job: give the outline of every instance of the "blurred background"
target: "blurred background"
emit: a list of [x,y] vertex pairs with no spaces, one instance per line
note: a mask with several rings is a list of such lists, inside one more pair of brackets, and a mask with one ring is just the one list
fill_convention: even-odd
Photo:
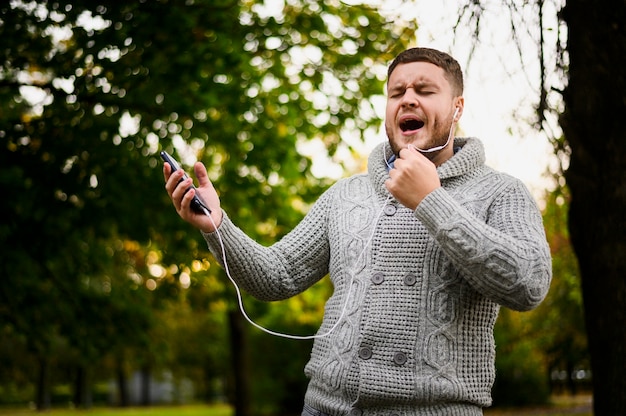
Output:
[[[548,298],[538,309],[522,314],[503,309],[496,326],[497,379],[493,394],[495,406],[543,405],[560,395],[592,394],[592,377],[578,261],[571,244],[568,215],[571,196],[564,177],[572,153],[558,124],[568,72],[565,64],[567,32],[558,14],[565,2],[490,2],[486,1],[402,2],[368,2],[326,0],[48,1],[12,0],[0,7],[0,148],[0,406],[38,408],[111,406],[115,407],[225,403],[239,416],[251,414],[300,414],[306,382],[303,371],[312,343],[272,337],[248,325],[240,314],[233,289],[199,234],[177,216],[164,189],[159,150],[168,150],[187,170],[197,159],[206,163],[225,210],[244,231],[265,245],[274,242],[299,222],[317,196],[338,178],[365,170],[368,151],[385,138],[381,127],[386,67],[397,53],[410,46],[432,46],[454,54],[467,72],[467,110],[457,133],[485,137],[489,165],[523,178],[540,204],[553,257],[554,281]],[[288,301],[266,304],[244,296],[245,307],[255,321],[274,330],[299,335],[315,334],[332,288],[327,278],[305,293]]]

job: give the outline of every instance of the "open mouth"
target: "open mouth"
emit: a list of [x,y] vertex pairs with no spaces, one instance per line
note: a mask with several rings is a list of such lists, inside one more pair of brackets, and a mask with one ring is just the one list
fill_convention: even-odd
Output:
[[418,130],[423,127],[425,123],[422,121],[416,118],[405,118],[400,121],[399,125],[400,129],[404,132],[409,132]]

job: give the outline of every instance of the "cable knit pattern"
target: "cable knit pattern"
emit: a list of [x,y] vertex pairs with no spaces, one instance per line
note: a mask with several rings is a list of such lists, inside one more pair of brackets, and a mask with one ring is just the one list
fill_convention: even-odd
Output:
[[[482,408],[491,404],[491,388],[495,377],[493,329],[500,305],[519,310],[532,309],[545,297],[551,280],[551,260],[540,213],[527,189],[519,180],[485,166],[484,151],[479,139],[457,138],[454,145],[462,148],[438,169],[442,187],[428,195],[413,212],[395,201],[386,190],[388,146],[379,145],[370,156],[367,175],[358,175],[339,181],[321,196],[300,224],[272,247],[264,247],[251,240],[225,216],[220,228],[231,273],[244,289],[261,300],[280,300],[300,293],[329,273],[335,291],[327,302],[323,322],[318,333],[325,333],[341,318],[338,326],[329,336],[316,339],[305,372],[310,379],[305,401],[309,406],[334,416],[343,415],[482,415]],[[221,262],[221,252],[217,235],[204,234],[210,249]],[[346,301],[346,312],[340,317]]]

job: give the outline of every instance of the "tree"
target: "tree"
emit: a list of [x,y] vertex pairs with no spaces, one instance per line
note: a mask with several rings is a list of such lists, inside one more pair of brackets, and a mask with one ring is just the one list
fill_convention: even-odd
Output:
[[[529,33],[534,37],[540,64],[537,103],[537,126],[545,129],[552,137],[556,154],[560,158],[571,197],[568,228],[580,269],[585,319],[592,370],[595,413],[601,415],[626,414],[626,385],[623,374],[626,369],[626,282],[626,259],[622,254],[626,247],[626,221],[622,220],[626,204],[626,144],[621,116],[626,108],[624,96],[626,77],[623,61],[626,50],[626,3],[622,0],[609,0],[601,4],[583,0],[568,0],[561,3],[537,0],[529,2],[507,2],[516,39]],[[478,35],[484,22],[484,11],[490,6],[486,0],[467,2],[461,12],[460,24],[469,21]],[[545,27],[544,11],[548,4],[556,6],[558,27]],[[551,118],[558,118],[564,137],[549,128]],[[545,38],[550,28],[557,35]],[[556,51],[556,55],[547,54],[550,49]]]
[[[540,346],[546,355],[548,369],[553,389],[557,388],[566,389],[572,394],[576,394],[580,384],[586,380],[576,380],[574,376],[581,370],[586,376],[590,367],[587,340],[585,329],[582,294],[578,262],[572,248],[567,225],[570,200],[569,189],[564,186],[559,186],[554,191],[546,193],[543,217],[547,236],[551,248],[554,277],[550,291],[544,302],[537,308],[534,318],[535,324],[533,330],[540,339]],[[560,328],[556,332],[553,328]]]
[[563,95],[565,108],[560,120],[571,153],[570,164],[566,176],[571,195],[569,227],[573,246],[580,266],[586,323],[593,376],[595,415],[626,414],[626,382],[623,376],[626,366],[626,267],[626,224],[623,217],[626,206],[626,145],[624,128],[620,118],[626,109],[626,69],[623,64],[623,58],[626,54],[626,3],[620,0],[605,2],[601,5],[579,0],[568,0],[562,11],[562,17],[568,27],[567,64],[568,83]]
[[[300,219],[309,204],[328,184],[311,174],[311,159],[298,153],[298,145],[314,140],[323,141],[331,158],[346,133],[360,134],[378,125],[369,97],[381,94],[386,63],[411,40],[414,26],[400,27],[371,8],[332,1],[290,1],[277,11],[251,0],[143,1],[15,1],[0,6],[0,139],[0,183],[7,196],[0,203],[0,277],[0,326],[27,339],[33,354],[42,360],[42,384],[57,341],[92,358],[109,351],[121,360],[127,349],[146,345],[145,358],[163,362],[165,352],[145,340],[155,333],[153,308],[187,290],[188,264],[206,255],[200,235],[177,219],[163,189],[158,150],[167,149],[187,166],[197,159],[203,160],[222,195],[223,206],[247,232],[262,241],[274,240]],[[214,268],[204,266],[191,276],[195,280],[223,275]]]

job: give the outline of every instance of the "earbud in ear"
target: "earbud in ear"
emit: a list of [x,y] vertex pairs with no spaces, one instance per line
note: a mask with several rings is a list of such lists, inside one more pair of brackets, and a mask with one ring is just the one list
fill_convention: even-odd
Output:
[[453,117],[453,121],[457,121],[456,117],[457,117],[459,111],[459,107],[456,107],[455,110]]

